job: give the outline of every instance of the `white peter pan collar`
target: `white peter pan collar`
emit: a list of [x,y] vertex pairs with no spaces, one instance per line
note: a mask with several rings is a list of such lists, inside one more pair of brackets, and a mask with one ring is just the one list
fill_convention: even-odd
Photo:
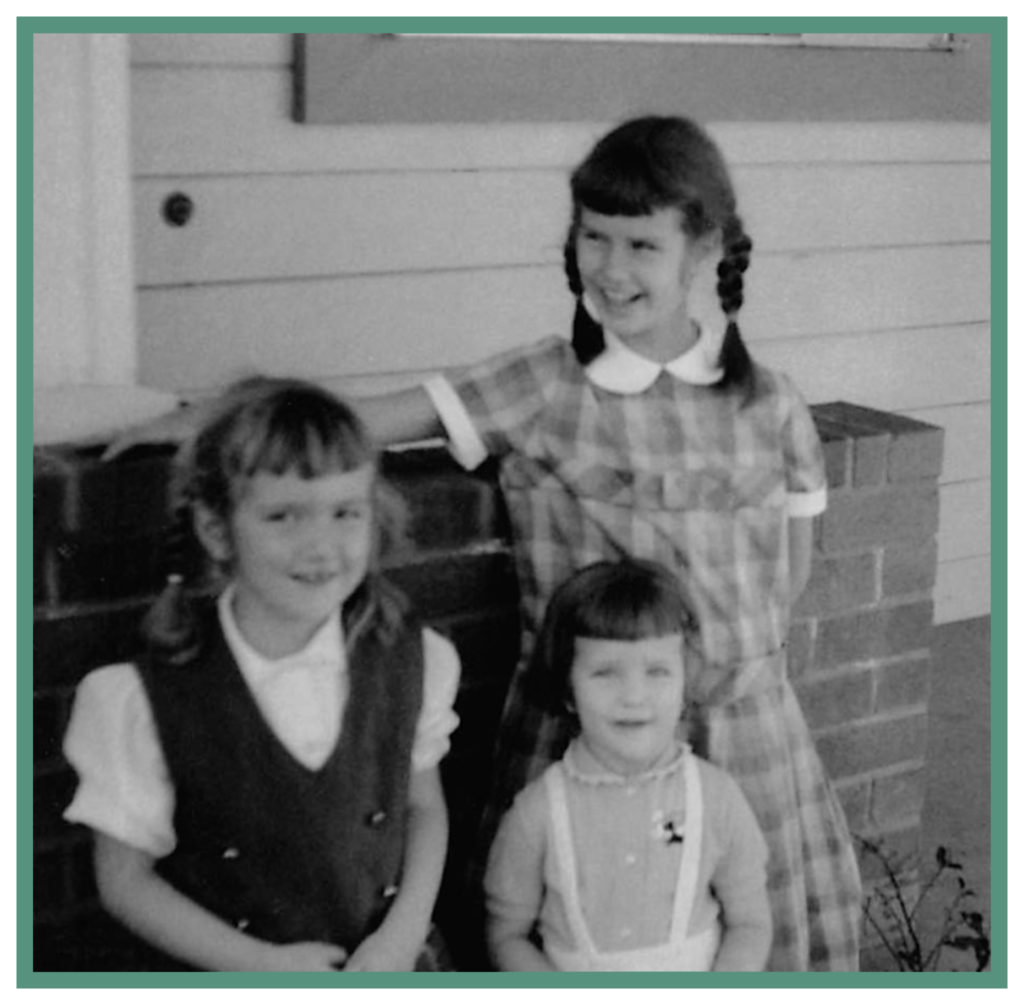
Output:
[[[703,386],[715,384],[721,379],[723,371],[717,362],[722,337],[715,338],[706,326],[702,326],[696,343],[679,356],[661,365],[635,352],[610,330],[604,329],[605,350],[585,367],[586,376],[599,387],[616,393],[633,394],[645,391],[654,383],[663,371],[686,383]],[[588,312],[593,317],[593,311],[588,308]]]

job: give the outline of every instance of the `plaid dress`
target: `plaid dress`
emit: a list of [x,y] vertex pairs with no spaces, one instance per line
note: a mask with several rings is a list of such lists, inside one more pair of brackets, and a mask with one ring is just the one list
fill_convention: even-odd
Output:
[[449,385],[458,408],[438,408],[457,449],[459,420],[466,419],[487,452],[500,458],[500,480],[513,524],[523,630],[523,657],[511,683],[498,736],[494,791],[481,831],[487,844],[514,795],[562,753],[568,740],[565,723],[530,704],[523,693],[523,672],[551,592],[573,571],[592,562],[629,555],[654,559],[678,570],[699,623],[699,639],[688,661],[688,714],[698,752],[734,775],[755,812],[770,849],[769,884],[775,934],[768,970],[858,970],[860,883],[850,835],[784,671],[789,616],[788,527],[792,499],[823,498],[824,476],[820,444],[809,411],[787,377],[758,367],[759,395],[743,408],[737,396],[682,379],[664,369],[643,389],[629,394],[598,384],[593,367],[581,368],[568,341],[552,337],[470,367]]

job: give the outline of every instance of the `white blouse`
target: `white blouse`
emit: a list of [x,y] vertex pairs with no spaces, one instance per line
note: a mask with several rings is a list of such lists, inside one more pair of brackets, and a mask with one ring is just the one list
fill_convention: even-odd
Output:
[[[162,753],[149,703],[135,665],[127,663],[103,667],[87,675],[78,687],[64,744],[65,755],[80,777],[77,792],[63,815],[70,822],[84,824],[160,858],[175,849],[173,785]],[[347,662],[340,619],[330,618],[301,652],[272,661],[258,654],[243,638],[231,612],[231,587],[218,599],[218,613],[226,642],[268,725],[296,759],[312,770],[322,766],[336,746],[348,693]],[[413,772],[435,767],[450,748],[450,735],[459,722],[453,708],[460,674],[458,653],[449,641],[430,629],[423,629],[424,674],[422,703],[412,750]]]

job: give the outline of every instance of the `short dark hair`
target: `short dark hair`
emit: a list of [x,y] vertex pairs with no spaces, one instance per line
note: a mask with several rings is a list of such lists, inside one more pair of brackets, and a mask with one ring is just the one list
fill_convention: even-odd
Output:
[[527,692],[532,702],[550,713],[565,715],[576,639],[581,637],[616,640],[635,640],[679,633],[687,636],[695,630],[696,622],[678,576],[658,562],[630,557],[618,560],[597,562],[580,569],[560,585],[549,602],[527,673]]
[[[744,404],[754,398],[757,388],[755,367],[740,333],[736,315],[743,303],[743,275],[749,265],[752,243],[737,212],[735,192],[724,157],[715,142],[699,124],[685,117],[652,115],[628,120],[604,135],[574,171],[570,180],[572,216],[563,251],[565,273],[572,294],[582,296],[582,282],[577,261],[576,242],[583,208],[606,216],[645,216],[666,208],[678,208],[684,232],[693,240],[718,230],[722,237],[722,257],[717,267],[717,293],[728,322],[718,362],[724,372],[716,387],[723,390],[739,389]],[[584,310],[578,308],[572,343],[581,364],[585,366],[604,350],[604,332],[594,323],[587,324]]]

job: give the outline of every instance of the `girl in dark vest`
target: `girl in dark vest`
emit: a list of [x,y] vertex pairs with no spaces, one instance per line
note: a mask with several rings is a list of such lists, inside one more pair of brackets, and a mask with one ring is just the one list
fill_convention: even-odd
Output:
[[88,675],[78,692],[64,748],[81,781],[65,816],[94,830],[97,887],[107,910],[158,951],[191,968],[242,971],[399,971],[440,968],[428,936],[445,857],[447,816],[437,769],[457,720],[452,708],[460,669],[452,644],[406,619],[402,601],[375,571],[380,542],[395,520],[377,475],[376,455],[356,414],[328,393],[303,382],[257,378],[231,389],[180,455],[180,489],[197,537],[228,583],[214,601],[186,601],[177,582],[154,608],[146,627],[147,646],[135,663],[105,667]]

